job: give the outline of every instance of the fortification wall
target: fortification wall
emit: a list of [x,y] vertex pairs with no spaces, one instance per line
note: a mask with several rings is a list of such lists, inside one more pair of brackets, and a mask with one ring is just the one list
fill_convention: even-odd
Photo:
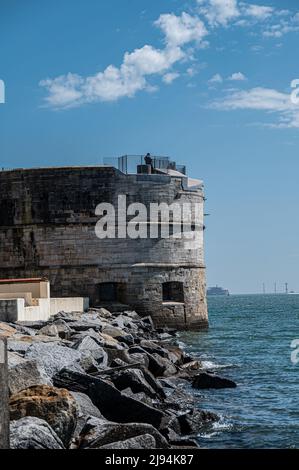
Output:
[[[182,179],[165,175],[125,175],[111,167],[73,167],[6,171],[0,172],[0,278],[46,277],[50,279],[52,296],[89,297],[92,305],[102,304],[100,283],[118,283],[119,301],[132,306],[140,313],[152,315],[156,324],[184,328],[197,328],[207,325],[207,312],[205,294],[205,273],[202,244],[186,248],[185,240],[176,238],[138,239],[98,239],[95,233],[95,227],[99,217],[94,213],[98,203],[107,202],[113,204],[117,211],[119,195],[126,195],[127,205],[135,202],[142,203],[149,207],[150,203],[197,202],[203,207],[203,190],[190,191],[185,189]],[[178,282],[183,284],[184,300],[180,302],[163,301],[163,283]],[[147,218],[143,223],[150,227],[150,222]],[[194,224],[204,221],[193,220]]]

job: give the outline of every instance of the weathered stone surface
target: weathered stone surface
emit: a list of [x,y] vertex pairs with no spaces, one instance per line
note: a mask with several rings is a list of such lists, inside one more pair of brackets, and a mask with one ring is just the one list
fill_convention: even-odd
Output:
[[17,331],[14,327],[10,326],[8,323],[0,322],[0,334],[1,336],[10,337],[14,335]]
[[24,355],[31,345],[31,343],[14,339],[14,337],[13,337],[9,339],[7,343],[7,347],[8,351],[14,352],[19,354]]
[[46,421],[35,417],[26,417],[16,421],[11,421],[10,426],[10,445],[11,449],[63,449],[64,446],[62,442]]
[[123,342],[129,345],[135,344],[134,343],[134,339],[132,335],[125,332],[123,329],[109,325],[109,326],[104,327],[102,331],[104,334],[108,335],[117,340],[120,342]]
[[129,370],[124,370],[114,374],[111,380],[117,388],[121,391],[129,388],[135,393],[143,392],[150,397],[153,398],[157,397],[157,393],[146,380],[143,372],[139,369],[127,369]]
[[46,373],[42,365],[38,362],[34,360],[23,360],[23,361],[9,369],[9,391],[11,395],[13,395],[23,390],[33,386],[40,385],[52,385],[52,382],[50,378]]
[[230,380],[216,375],[210,374],[206,372],[203,372],[194,377],[192,384],[193,388],[202,389],[206,389],[211,388],[215,389],[228,388],[234,388],[237,386],[236,383]]
[[81,357],[81,353],[73,349],[55,344],[37,343],[30,346],[25,355],[25,359],[34,359],[38,361],[43,365],[45,370],[50,377],[52,377],[64,367],[68,366],[78,361]]
[[80,448],[99,448],[105,445],[129,439],[146,434],[150,435],[155,439],[157,448],[165,449],[169,447],[169,446],[165,438],[152,426],[148,424],[137,423],[121,424],[106,422],[96,418],[92,418],[87,421],[86,425],[82,431],[81,436]]
[[68,369],[62,369],[54,378],[54,384],[59,387],[63,387],[73,391],[77,391],[85,393],[89,396],[94,404],[100,411],[105,418],[109,420],[121,423],[134,422],[143,422],[151,424],[158,429],[164,416],[164,413],[156,409],[127,396],[121,393],[112,383],[105,380],[89,376],[89,375],[75,372]]
[[18,353],[14,352],[8,351],[8,367],[9,369],[16,366],[17,365],[26,362],[26,361],[22,355]]
[[78,413],[76,428],[73,435],[73,440],[77,438],[81,432],[87,421],[90,417],[94,417],[99,418],[105,421],[105,419],[100,412],[97,407],[93,404],[91,400],[86,394],[78,392],[71,392],[71,394],[74,398],[76,402]]
[[44,335],[52,337],[58,337],[58,330],[56,326],[57,325],[52,324],[48,324],[40,329],[37,334],[40,335]]
[[115,449],[119,450],[124,449],[155,449],[156,447],[156,442],[154,437],[149,434],[144,434],[139,436],[138,436],[122,441],[120,441],[105,445],[100,447],[102,449]]
[[76,426],[78,412],[75,399],[67,390],[54,388],[46,385],[41,386],[35,386],[22,391],[12,396],[10,400],[10,410],[11,420],[18,420],[27,416],[33,416],[44,420],[49,424],[66,447],[69,444]]
[[56,325],[55,326],[57,330],[58,336],[62,339],[70,340],[71,338],[72,333],[72,329],[68,326],[67,322],[62,319],[57,319],[53,321],[52,325]]
[[175,375],[177,373],[177,369],[175,365],[168,359],[164,357],[161,357],[159,354],[155,353],[151,355],[159,364],[162,370],[164,368],[162,376],[167,377]]

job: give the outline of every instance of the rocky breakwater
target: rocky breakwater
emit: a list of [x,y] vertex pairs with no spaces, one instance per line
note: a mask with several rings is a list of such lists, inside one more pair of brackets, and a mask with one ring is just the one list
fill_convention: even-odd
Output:
[[214,377],[204,377],[200,362],[189,356],[177,345],[176,332],[169,330],[155,329],[150,317],[142,318],[135,312],[111,313],[104,309],[93,309],[86,313],[59,313],[46,322],[33,322],[10,324],[0,322],[0,333],[8,338],[9,381],[11,429],[11,447],[26,449],[82,449],[101,448],[105,449],[188,448],[197,446],[194,438],[197,433],[212,425],[218,418],[215,414],[199,409],[194,397],[186,391],[185,382],[190,381],[194,387],[232,386]]

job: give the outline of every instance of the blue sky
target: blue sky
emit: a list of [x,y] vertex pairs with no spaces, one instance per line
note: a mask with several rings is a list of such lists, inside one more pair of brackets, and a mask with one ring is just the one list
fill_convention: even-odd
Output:
[[299,290],[299,222],[297,217],[299,192],[298,177],[299,107],[290,100],[291,81],[299,77],[297,54],[299,35],[299,5],[296,0],[282,0],[243,2],[235,0],[100,0],[42,0],[1,0],[0,27],[0,77],[6,84],[6,103],[0,105],[0,139],[1,167],[22,167],[77,164],[99,164],[104,157],[146,153],[169,155],[188,166],[189,174],[205,180],[207,203],[206,259],[209,286],[218,283],[236,293],[259,292],[264,281],[269,292],[276,281],[280,288],[286,280],[294,290]]

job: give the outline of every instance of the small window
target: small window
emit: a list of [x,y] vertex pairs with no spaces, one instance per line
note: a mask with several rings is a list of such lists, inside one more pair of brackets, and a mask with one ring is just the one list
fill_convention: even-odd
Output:
[[167,283],[163,283],[163,302],[177,302],[184,303],[184,286],[182,282],[165,282]]
[[125,287],[123,283],[105,282],[107,283],[103,283],[99,284],[99,301],[107,303],[112,302],[123,302],[124,298]]

